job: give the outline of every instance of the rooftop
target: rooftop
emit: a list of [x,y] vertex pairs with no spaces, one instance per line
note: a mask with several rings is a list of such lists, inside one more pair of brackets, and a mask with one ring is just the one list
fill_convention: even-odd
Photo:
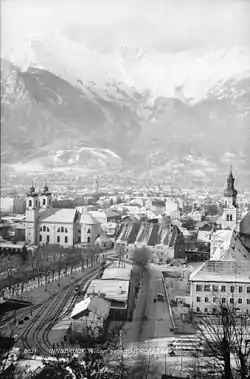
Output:
[[38,222],[55,223],[73,223],[77,213],[76,209],[64,208],[63,209],[53,208],[54,209],[44,211],[39,215]]
[[95,219],[90,213],[84,213],[81,215],[80,222],[81,224],[92,225],[98,225],[101,223]]
[[131,271],[131,266],[127,268],[121,268],[117,267],[117,268],[110,267],[104,270],[103,277],[102,275],[102,280],[111,280],[109,279],[117,280],[115,279],[122,280],[128,280],[130,279]]
[[129,281],[127,280],[102,280],[96,279],[91,282],[87,290],[87,295],[96,294],[100,293],[98,294],[102,295],[103,294],[106,299],[115,300],[123,302],[127,302],[128,293],[129,285]]
[[250,261],[245,261],[241,262],[237,261],[222,260],[220,261],[210,260],[205,262],[202,266],[192,273],[190,277],[190,281],[199,281],[204,282],[208,281],[215,282],[235,282],[250,283]]
[[96,314],[104,319],[108,317],[110,309],[110,303],[107,301],[99,297],[96,297],[92,298],[87,298],[80,302],[76,304],[70,316],[72,318],[77,318],[81,317],[82,313],[87,309],[91,312]]

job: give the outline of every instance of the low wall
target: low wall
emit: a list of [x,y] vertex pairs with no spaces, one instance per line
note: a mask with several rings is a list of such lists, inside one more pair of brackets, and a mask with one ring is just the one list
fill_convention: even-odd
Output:
[[170,304],[170,300],[167,287],[164,279],[164,276],[162,276],[162,281],[165,294],[167,300],[167,304],[170,316],[173,329],[174,333],[178,332],[178,328],[175,324],[174,318],[173,316],[172,309]]

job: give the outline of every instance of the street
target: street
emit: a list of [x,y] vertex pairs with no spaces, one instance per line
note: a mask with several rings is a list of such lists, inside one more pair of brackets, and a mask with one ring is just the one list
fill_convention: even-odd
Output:
[[149,264],[144,276],[142,286],[137,299],[132,322],[126,324],[123,334],[123,344],[125,349],[133,349],[138,345],[140,349],[145,344],[149,345],[151,339],[155,349],[157,344],[161,345],[160,339],[173,336],[173,334],[170,330],[172,325],[165,297],[164,295],[164,301],[160,301],[154,302],[157,293],[164,294],[161,271],[153,265]]

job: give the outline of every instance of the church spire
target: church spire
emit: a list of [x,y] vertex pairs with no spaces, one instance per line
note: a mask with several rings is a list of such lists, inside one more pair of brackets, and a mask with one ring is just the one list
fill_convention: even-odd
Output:
[[231,198],[229,197],[233,198],[233,203],[237,202],[236,201],[237,193],[238,193],[234,185],[235,179],[233,175],[232,168],[232,164],[230,167],[230,172],[227,179],[227,185],[224,191],[224,197]]

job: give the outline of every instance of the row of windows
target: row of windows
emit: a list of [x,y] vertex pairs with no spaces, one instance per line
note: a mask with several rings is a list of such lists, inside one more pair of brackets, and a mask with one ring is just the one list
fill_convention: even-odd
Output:
[[[50,241],[50,237],[48,234],[46,237],[46,242],[49,243]],[[65,236],[64,239],[64,243],[68,243],[68,236]],[[60,236],[57,236],[57,243],[60,243]],[[42,240],[42,235],[40,235],[40,243]]]
[[[48,227],[44,226],[42,227],[41,225],[40,230],[40,231],[47,232],[45,231],[50,232],[50,229]],[[59,229],[58,227],[57,232],[63,232],[67,233],[68,231],[66,227],[65,228],[63,227],[60,228]]]
[[[219,309],[213,308],[212,307],[212,311],[215,315],[216,313],[218,310]],[[196,309],[197,312],[201,312],[200,308],[198,306]],[[206,313],[208,313],[209,309],[207,308],[205,308],[204,311]],[[248,309],[246,311],[248,314]]]
[[[243,300],[242,298],[238,298],[237,300],[238,304],[243,304]],[[229,302],[231,303],[229,304],[233,304],[235,303],[234,300],[236,299],[230,298]],[[201,302],[202,301],[201,297],[197,297],[196,300],[197,302]],[[214,304],[215,303],[216,303],[218,299],[214,297],[212,300]],[[205,297],[205,303],[208,303],[209,302],[209,298],[207,297]],[[226,298],[222,298],[221,301],[222,303],[226,303]],[[246,304],[250,305],[250,299],[246,299]]]
[[[43,205],[46,205],[46,199],[43,199],[42,203],[39,204]],[[32,200],[29,200],[28,202],[28,206],[31,207],[32,205]],[[51,205],[51,199],[48,199],[48,205]],[[38,205],[38,201],[36,199],[35,201],[35,205],[37,206]]]
[[232,221],[233,219],[231,214],[229,214],[231,215],[227,214],[227,221]]
[[[205,284],[204,287],[204,291],[207,292],[213,291],[214,292],[218,292],[219,290],[219,286],[217,285],[212,285],[212,286],[209,284]],[[196,285],[196,292],[200,292],[203,291],[203,286],[201,285]],[[226,292],[227,287],[225,285],[221,285],[220,287],[220,291],[222,292]],[[235,292],[235,286],[230,286],[230,292],[233,293]],[[238,287],[238,292],[241,293],[243,292],[243,287],[241,286]],[[248,286],[247,289],[247,293],[250,293],[250,286]]]

